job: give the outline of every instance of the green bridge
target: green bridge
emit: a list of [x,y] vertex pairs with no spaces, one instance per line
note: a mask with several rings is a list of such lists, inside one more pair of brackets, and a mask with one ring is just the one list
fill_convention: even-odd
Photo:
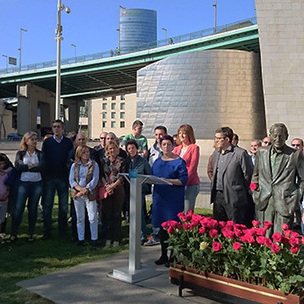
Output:
[[[256,22],[256,18],[252,18],[225,25],[199,31],[148,44],[141,45],[130,53],[124,54],[115,54],[115,52],[111,51],[65,59],[61,61],[61,80],[62,84],[61,93],[61,98],[85,99],[96,97],[112,96],[136,92],[136,74],[138,70],[152,63],[173,55],[199,50],[218,49],[232,49],[245,50],[253,52],[259,52],[259,42],[258,27]],[[16,97],[16,85],[23,83],[31,83],[47,90],[55,92],[56,82],[56,61],[46,62],[22,66],[20,71],[17,69],[0,70],[0,98]]]

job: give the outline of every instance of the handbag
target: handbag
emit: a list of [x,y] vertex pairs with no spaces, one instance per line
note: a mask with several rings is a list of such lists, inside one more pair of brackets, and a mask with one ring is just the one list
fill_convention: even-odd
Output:
[[101,201],[105,199],[106,197],[107,199],[108,194],[106,190],[106,189],[105,185],[100,185],[98,188],[97,197],[97,201]]

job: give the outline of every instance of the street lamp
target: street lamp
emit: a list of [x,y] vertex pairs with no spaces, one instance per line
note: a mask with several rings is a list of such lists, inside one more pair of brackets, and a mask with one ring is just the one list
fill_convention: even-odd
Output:
[[75,63],[76,61],[76,45],[75,44],[71,44],[72,47],[74,47],[74,51]]
[[217,20],[217,0],[214,0],[214,4],[213,5],[215,9],[214,26],[214,34],[216,32]]
[[27,32],[27,30],[22,28],[20,28],[20,48],[18,49],[19,51],[19,71],[21,71],[21,56],[22,50],[21,52],[22,48],[22,34],[23,30],[25,32]]
[[167,29],[164,27],[162,27],[161,30],[165,31],[165,42],[167,45]]
[[56,34],[55,40],[57,41],[57,58],[56,79],[56,96],[55,115],[55,119],[60,119],[60,112],[61,98],[60,100],[61,92],[61,40],[63,40],[62,34],[61,15],[61,11],[65,9],[65,10],[68,15],[71,11],[71,9],[67,6],[61,4],[61,0],[58,0],[57,7],[57,26],[55,30],[55,34]]
[[6,73],[8,70],[8,56],[3,54],[2,56],[6,58]]
[[120,33],[121,29],[120,20],[120,15],[121,9],[125,9],[127,8],[120,5],[119,6],[119,26],[117,30],[118,32],[118,48],[120,52]]

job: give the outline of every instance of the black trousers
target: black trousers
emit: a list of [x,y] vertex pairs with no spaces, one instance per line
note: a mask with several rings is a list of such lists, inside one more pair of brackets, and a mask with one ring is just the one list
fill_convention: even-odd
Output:
[[234,222],[234,223],[245,224],[246,220],[245,219],[245,205],[234,207],[226,203],[223,192],[221,191],[216,191],[215,202],[214,200],[213,209],[213,218],[219,221],[226,221],[230,220]]

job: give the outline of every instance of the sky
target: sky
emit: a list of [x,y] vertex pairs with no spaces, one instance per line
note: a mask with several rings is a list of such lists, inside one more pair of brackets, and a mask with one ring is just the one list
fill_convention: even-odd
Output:
[[[157,11],[157,30],[158,40],[165,39],[165,33],[161,28],[166,28],[168,37],[172,37],[214,27],[215,11],[213,4],[217,1],[217,25],[222,25],[242,20],[256,16],[254,0],[62,0],[62,4],[70,7],[71,13],[62,12],[61,22],[63,27],[62,35],[64,39],[61,44],[61,55],[62,59],[75,56],[75,48],[71,44],[76,45],[76,56],[91,54],[115,49],[118,45],[119,7],[150,9]],[[55,31],[57,20],[57,0],[0,0],[0,69],[6,69],[6,59],[3,55],[17,58],[17,65],[19,65],[20,27],[28,31],[22,31],[22,65],[56,60],[56,50]]]

